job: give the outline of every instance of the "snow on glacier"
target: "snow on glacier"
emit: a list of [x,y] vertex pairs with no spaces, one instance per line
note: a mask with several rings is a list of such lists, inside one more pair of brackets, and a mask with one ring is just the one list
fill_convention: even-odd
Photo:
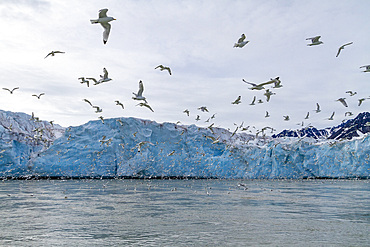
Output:
[[[349,140],[319,140],[311,138],[294,138],[290,137],[276,138],[267,137],[261,138],[242,133],[234,134],[222,128],[200,128],[194,125],[186,126],[169,123],[157,123],[153,121],[133,118],[116,118],[94,121],[75,127],[63,128],[57,125],[51,126],[46,122],[29,121],[30,115],[20,113],[16,116],[12,113],[1,111],[0,141],[1,154],[0,161],[0,177],[16,176],[69,177],[115,177],[119,176],[136,177],[171,177],[234,178],[304,178],[308,177],[349,178],[356,177],[369,178],[370,166],[370,138],[368,134]],[[45,141],[34,141],[36,124],[45,127]],[[16,134],[1,126],[7,126],[10,122],[19,129]]]

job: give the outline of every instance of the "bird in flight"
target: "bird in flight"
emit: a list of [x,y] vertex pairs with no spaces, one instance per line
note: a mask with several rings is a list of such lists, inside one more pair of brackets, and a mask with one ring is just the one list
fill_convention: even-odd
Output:
[[159,67],[160,71],[167,70],[170,75],[172,75],[171,70],[170,68],[162,65],[158,65],[158,66],[154,68],[157,69],[158,69]]
[[182,112],[185,113],[187,114],[188,117],[190,113],[188,109],[186,109]]
[[263,83],[257,84],[249,82],[248,82],[244,79],[242,79],[242,81],[248,84],[252,85],[252,87],[248,89],[255,90],[261,90],[265,89],[264,86],[270,84],[275,83],[273,84],[277,83],[280,84],[279,76],[274,79],[271,78],[269,81]]
[[106,44],[108,39],[111,28],[111,25],[108,23],[111,21],[116,20],[116,19],[112,17],[108,17],[107,14],[108,9],[101,9],[99,12],[99,18],[90,20],[91,22],[91,24],[95,24],[100,23],[104,29],[103,36],[103,43]]
[[137,100],[144,100],[147,104],[146,98],[143,96],[142,95],[144,90],[143,83],[140,79],[139,84],[139,89],[137,94],[133,92],[133,94],[136,96],[132,97],[132,99]]
[[245,34],[242,34],[240,38],[238,39],[237,43],[234,44],[234,47],[238,47],[241,48],[245,46],[249,41],[244,41],[246,37]]
[[124,105],[120,102],[121,101],[115,100],[116,105],[123,107],[121,108],[124,109]]
[[345,102],[345,98],[340,98],[335,101],[337,101],[341,102],[345,107],[348,107],[348,105],[346,101]]
[[365,99],[366,98],[362,98],[357,100],[359,101],[358,106],[360,106],[362,104]]
[[17,88],[14,88],[11,90],[7,88],[4,88],[2,89],[10,92],[10,94],[13,94],[14,91],[18,89],[19,89],[19,87],[15,87]]
[[366,65],[362,66],[359,68],[364,68],[366,69],[362,72],[370,72],[370,65]]
[[202,106],[197,109],[200,110],[203,112],[209,112],[207,108],[208,107]]
[[274,95],[276,93],[271,92],[268,88],[264,94],[267,98],[267,102],[269,102],[271,95]]
[[61,53],[59,54],[63,54],[66,52],[58,51],[52,51],[46,55],[44,59],[51,55],[51,56],[55,56],[55,54]]
[[238,96],[236,100],[230,104],[240,104],[241,102],[241,96]]
[[91,106],[94,106],[92,104],[89,100],[85,99],[82,100],[87,103]]
[[320,106],[317,102],[316,104],[317,108],[316,108],[315,112],[316,110],[316,114],[317,113],[321,112]]
[[77,79],[82,80],[80,82],[81,84],[86,83],[88,88],[89,86],[90,81],[84,78],[85,77],[81,77]]
[[103,75],[100,75],[100,77],[101,79],[97,82],[100,83],[106,82],[112,80],[112,79],[108,77],[108,72],[106,68],[103,68]]
[[41,93],[38,95],[34,94],[31,96],[34,96],[38,98],[39,100],[42,95],[45,95],[45,93]]
[[352,42],[345,44],[339,47],[336,57],[338,57],[342,49],[344,49],[345,46],[353,44],[353,42]]
[[333,111],[332,115],[327,119],[330,120],[334,120],[335,111],[334,113]]
[[307,46],[311,46],[323,44],[323,42],[319,40],[321,36],[318,36],[314,37],[305,39],[307,40],[311,40],[312,43],[307,45]]
[[154,112],[154,111],[149,104],[141,102],[138,104],[137,103],[137,107],[138,105],[142,107],[145,106],[146,107],[153,112]]
[[346,93],[347,93],[351,96],[353,96],[357,94],[357,92],[353,92],[349,90],[350,91],[346,91]]

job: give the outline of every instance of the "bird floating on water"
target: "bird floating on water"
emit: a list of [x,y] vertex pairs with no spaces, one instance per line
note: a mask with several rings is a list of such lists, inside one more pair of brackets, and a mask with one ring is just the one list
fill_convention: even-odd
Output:
[[59,53],[60,54],[64,54],[66,52],[58,51],[52,51],[46,55],[44,59],[51,55],[52,56],[56,56],[54,55]]
[[137,100],[144,100],[147,104],[146,98],[143,96],[142,96],[144,89],[143,83],[140,79],[139,84],[139,89],[137,94],[133,92],[133,94],[136,96],[132,97],[132,99]]
[[10,94],[13,94],[15,90],[19,89],[19,87],[16,87],[11,90],[7,88],[2,88],[2,89],[10,92]]
[[339,47],[336,57],[338,57],[342,49],[344,49],[345,46],[353,44],[353,42],[351,42],[346,44],[345,44],[340,47]]
[[103,43],[106,44],[108,39],[111,28],[111,25],[108,23],[111,21],[116,20],[116,19],[112,17],[108,17],[107,14],[108,9],[101,9],[99,12],[99,18],[90,20],[91,24],[95,24],[100,23],[104,29],[103,36]]
[[242,34],[240,38],[238,39],[237,43],[234,44],[234,48],[237,47],[241,48],[245,46],[249,41],[244,41],[246,37],[245,34]]
[[314,37],[305,39],[307,40],[311,40],[312,43],[307,45],[307,46],[311,46],[323,44],[323,42],[319,40],[321,36],[318,36]]
[[157,69],[158,69],[159,67],[160,71],[167,70],[170,75],[172,75],[171,70],[170,68],[162,65],[158,65],[158,66],[154,68]]

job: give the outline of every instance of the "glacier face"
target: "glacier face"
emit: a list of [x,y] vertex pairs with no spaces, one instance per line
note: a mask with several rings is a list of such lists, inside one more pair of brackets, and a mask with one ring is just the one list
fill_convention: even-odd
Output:
[[[194,125],[184,126],[171,123],[157,123],[152,121],[133,118],[120,118],[92,121],[77,127],[64,128],[44,122],[29,121],[30,116],[0,111],[1,126],[8,126],[10,122],[14,123],[12,130],[4,128],[0,129],[1,138],[0,177],[40,176],[45,177],[115,177],[119,176],[136,177],[177,177],[228,178],[304,178],[308,177],[347,178],[357,177],[370,178],[370,135],[366,134],[349,140],[341,140],[285,137],[279,138],[264,137],[260,138],[242,133],[233,134],[223,128],[200,128]],[[36,125],[44,129],[41,142],[35,134]],[[16,121],[20,130],[13,134]]]

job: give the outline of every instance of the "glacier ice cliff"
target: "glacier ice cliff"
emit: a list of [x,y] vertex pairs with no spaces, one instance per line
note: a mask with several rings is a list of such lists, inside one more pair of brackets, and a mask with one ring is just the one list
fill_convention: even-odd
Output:
[[[119,118],[91,121],[80,126],[65,128],[42,121],[36,121],[26,114],[0,111],[0,177],[13,177],[17,178],[30,177],[180,177],[217,178],[247,178],[251,179],[300,178],[370,178],[370,135],[365,131],[355,131],[354,124],[344,127],[342,132],[350,130],[357,133],[349,138],[345,135],[340,138],[327,138],[341,127],[335,128],[319,138],[307,137],[269,137],[257,138],[253,135],[242,133],[233,134],[223,128],[200,128],[194,125],[187,126],[170,123],[157,123],[153,121],[133,118]],[[370,122],[369,113],[362,114],[361,130],[366,129]]]

